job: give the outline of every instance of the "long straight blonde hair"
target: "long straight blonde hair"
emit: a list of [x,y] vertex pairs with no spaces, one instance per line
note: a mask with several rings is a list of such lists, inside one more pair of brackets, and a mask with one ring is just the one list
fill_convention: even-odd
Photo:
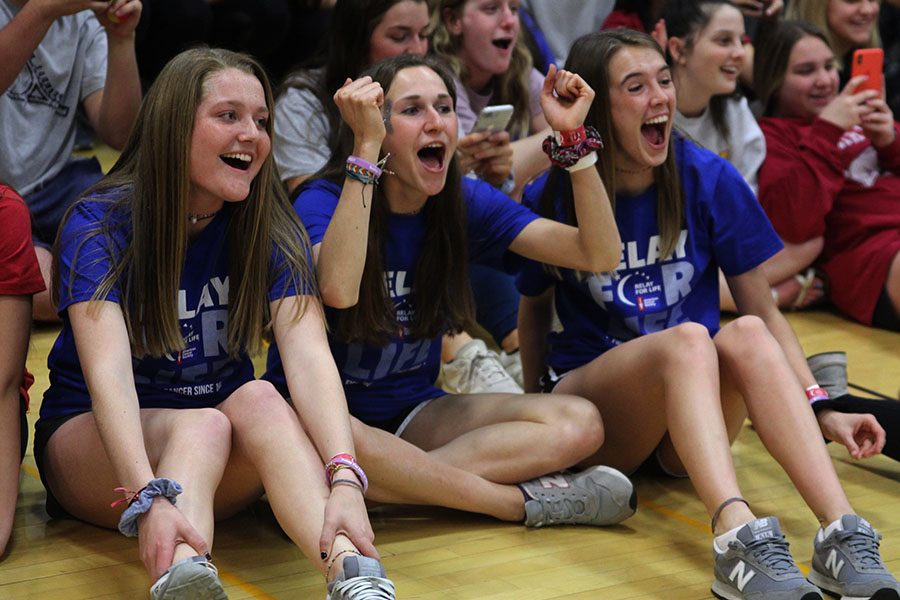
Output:
[[[262,85],[269,114],[274,115],[273,93],[263,67],[250,56],[219,49],[199,48],[182,52],[166,65],[144,99],[130,138],[110,173],[82,196],[94,201],[111,203],[110,209],[96,227],[83,233],[75,255],[92,236],[105,236],[114,264],[101,280],[91,300],[104,300],[117,285],[133,351],[137,355],[159,356],[185,349],[177,314],[177,295],[188,243],[188,201],[190,190],[190,148],[196,111],[207,91],[207,82],[214,73],[234,68],[256,77]],[[253,182],[247,200],[224,207],[231,213],[227,233],[229,270],[228,353],[233,357],[244,351],[255,353],[261,349],[264,334],[271,325],[268,297],[271,282],[285,270],[289,271],[282,297],[292,283],[300,294],[318,293],[310,260],[309,239],[289,203],[270,153]],[[116,250],[112,240],[116,229],[124,231],[126,247]],[[279,258],[281,272],[273,273],[273,250]],[[269,118],[265,129],[271,139],[274,126]],[[59,261],[59,238],[53,260]],[[54,285],[54,296],[59,297],[59,289]],[[71,280],[56,285],[73,285]],[[307,306],[301,302],[300,314]]]

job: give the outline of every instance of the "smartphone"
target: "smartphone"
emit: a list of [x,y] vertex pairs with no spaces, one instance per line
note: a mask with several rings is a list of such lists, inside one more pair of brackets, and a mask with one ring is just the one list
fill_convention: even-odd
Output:
[[852,57],[851,74],[851,78],[863,75],[865,75],[869,78],[859,85],[856,90],[857,93],[869,89],[880,92],[882,89],[883,75],[882,77],[883,65],[883,58],[884,54],[882,48],[868,48],[866,49],[859,49],[854,52]]
[[479,114],[470,132],[482,132],[486,131],[493,133],[505,130],[513,114],[514,110],[513,106],[509,104],[486,106]]

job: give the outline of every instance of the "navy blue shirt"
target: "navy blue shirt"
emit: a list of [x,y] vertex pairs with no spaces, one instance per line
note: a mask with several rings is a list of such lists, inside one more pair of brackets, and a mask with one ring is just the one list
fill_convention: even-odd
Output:
[[[527,296],[536,296],[555,285],[555,305],[563,330],[550,334],[547,362],[556,371],[563,372],[586,364],[607,350],[633,338],[687,322],[704,324],[712,336],[718,331],[720,315],[718,269],[730,276],[741,274],[757,266],[784,247],[747,184],[729,162],[683,139],[676,139],[675,148],[684,197],[685,221],[673,254],[660,257],[660,241],[657,217],[657,195],[655,185],[638,196],[617,195],[615,216],[622,241],[621,259],[614,271],[578,277],[574,270],[560,269],[562,280],[553,277],[540,262],[526,261],[517,281],[520,292]],[[526,189],[524,204],[536,207],[546,183],[546,176]],[[564,221],[562,207],[558,205],[556,219]]]
[[[414,319],[415,303],[412,290],[417,262],[424,243],[425,217],[422,213],[414,215],[393,215],[389,217],[385,248],[385,276],[399,329],[386,346],[380,347],[358,343],[347,343],[329,335],[331,350],[340,373],[351,414],[368,423],[389,421],[425,400],[446,394],[434,385],[440,370],[441,338],[415,339],[410,335],[409,326]],[[464,178],[462,184],[467,207],[469,254],[470,261],[495,266],[503,265],[509,244],[538,216],[484,182]],[[307,229],[313,246],[322,241],[340,197],[341,187],[331,181],[317,180],[304,189],[294,203],[294,207]],[[270,348],[265,378],[273,382],[283,393],[287,393],[284,374],[277,348]],[[326,312],[333,332],[338,311],[328,308]]]

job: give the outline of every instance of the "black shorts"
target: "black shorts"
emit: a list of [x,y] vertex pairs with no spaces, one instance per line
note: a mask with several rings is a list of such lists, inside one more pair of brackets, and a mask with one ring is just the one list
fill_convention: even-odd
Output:
[[34,449],[34,458],[40,475],[41,481],[46,491],[46,511],[51,518],[72,518],[70,514],[64,509],[52,493],[44,475],[44,460],[47,446],[52,435],[67,421],[88,411],[74,413],[55,417],[39,419],[35,426]]

